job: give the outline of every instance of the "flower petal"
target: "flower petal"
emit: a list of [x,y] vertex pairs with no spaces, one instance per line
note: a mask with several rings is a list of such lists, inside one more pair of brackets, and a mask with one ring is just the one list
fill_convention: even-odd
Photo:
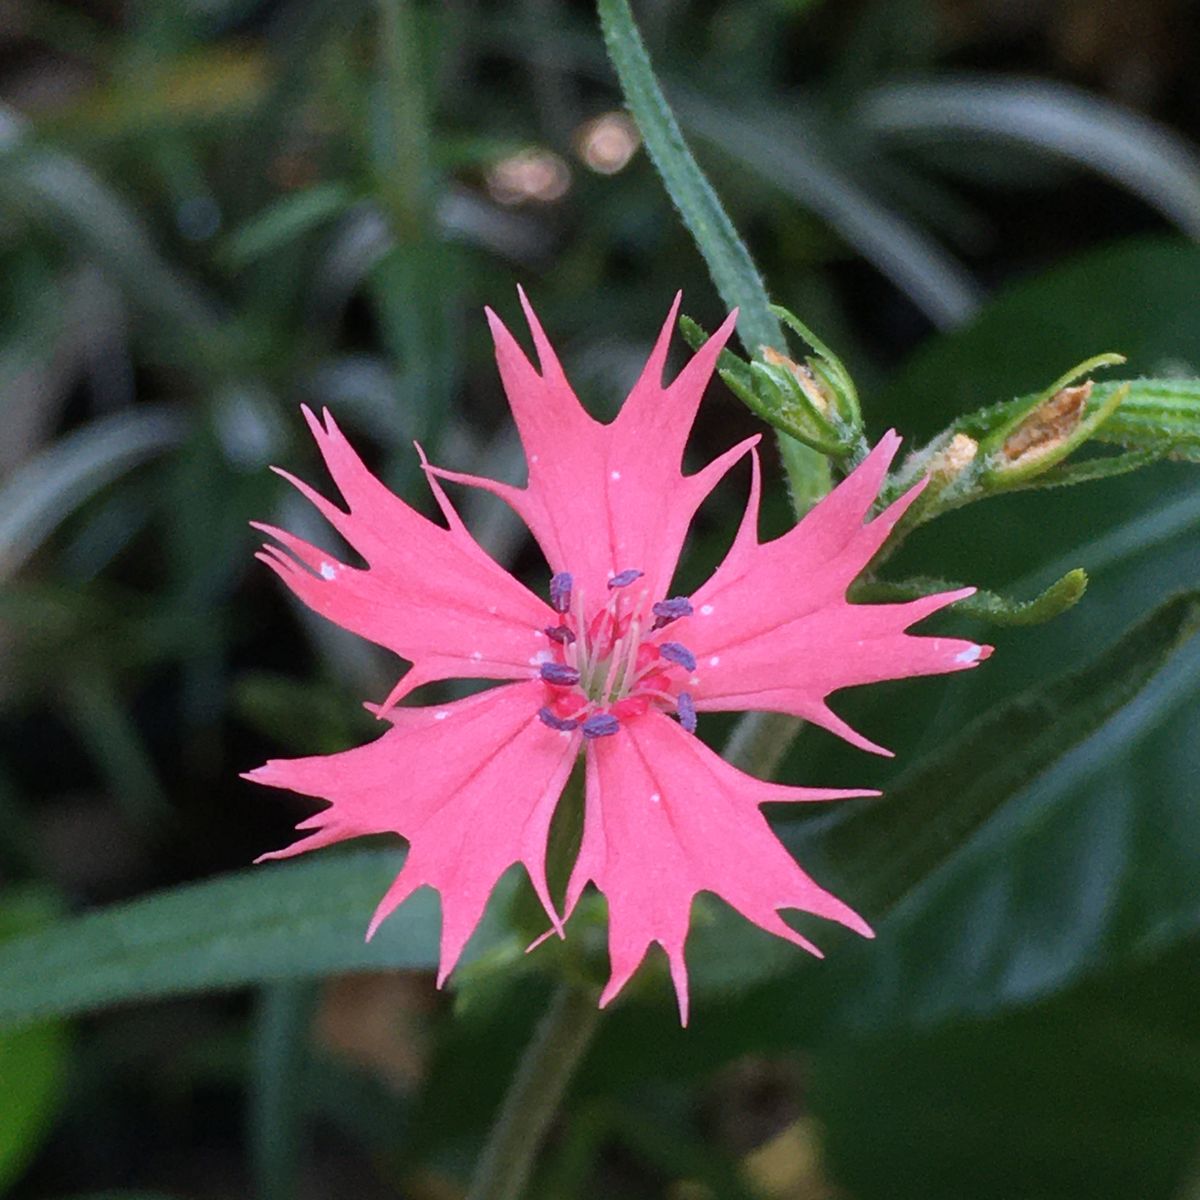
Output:
[[284,858],[365,834],[397,833],[411,844],[402,871],[381,901],[368,929],[368,938],[386,917],[417,888],[430,885],[441,893],[443,913],[439,986],[447,977],[483,913],[486,902],[500,876],[514,863],[522,862],[556,929],[561,927],[545,882],[545,851],[551,817],[578,751],[579,735],[551,731],[536,716],[542,693],[541,684],[521,683],[494,688],[461,701],[437,707],[394,709],[388,717],[394,727],[372,743],[334,755],[271,761],[244,776],[250,780],[328,800],[329,807],[299,823],[306,836],[286,849],[262,855],[263,859]]
[[420,683],[454,677],[493,679],[528,679],[537,667],[537,655],[548,647],[542,628],[554,622],[554,612],[489,557],[469,534],[435,479],[430,481],[449,527],[427,520],[392,493],[369,472],[326,410],[323,425],[306,407],[305,414],[332,477],[350,509],[345,512],[303,482],[280,470],[366,560],[368,569],[357,568],[275,526],[255,524],[284,548],[268,545],[259,555],[312,610],[412,661],[415,666],[391,698],[391,703]]
[[890,753],[858,734],[827,707],[827,696],[841,688],[873,682],[969,669],[988,656],[991,648],[959,639],[909,636],[904,630],[975,589],[942,593],[904,604],[866,605],[848,603],[845,591],[871,560],[924,486],[923,480],[872,521],[863,523],[901,440],[889,432],[862,464],[788,533],[763,545],[757,537],[759,483],[757,459],[748,508],[732,548],[712,578],[692,596],[693,614],[672,625],[672,635],[688,645],[698,662],[688,686],[698,710],[765,710],[791,713],[823,726],[861,748],[884,754]]
[[668,349],[680,301],[677,296],[645,367],[617,417],[608,426],[595,420],[581,406],[523,290],[520,297],[537,351],[539,367],[536,371],[510,332],[490,309],[487,313],[495,342],[498,366],[528,460],[528,483],[524,489],[437,468],[429,469],[441,478],[483,487],[504,498],[525,521],[540,544],[553,571],[570,571],[587,596],[602,596],[608,578],[632,568],[645,571],[644,587],[653,598],[666,595],[692,516],[721,477],[759,438],[749,439],[692,476],[682,475],[683,452],[701,399],[721,351],[735,327],[735,311],[667,387],[662,383]]
[[805,874],[774,835],[758,807],[762,802],[827,800],[877,794],[871,792],[797,788],[759,781],[738,771],[661,713],[653,711],[626,726],[620,735],[594,742],[588,748],[588,774],[584,832],[579,856],[567,889],[568,913],[590,880],[608,900],[611,976],[600,1003],[609,1002],[632,976],[652,942],[658,942],[667,954],[684,1025],[687,1020],[687,982],[684,949],[693,898],[701,890],[715,893],[754,923],[820,956],[820,952],[780,918],[779,908],[797,908],[839,922],[869,937],[872,931],[858,915]]

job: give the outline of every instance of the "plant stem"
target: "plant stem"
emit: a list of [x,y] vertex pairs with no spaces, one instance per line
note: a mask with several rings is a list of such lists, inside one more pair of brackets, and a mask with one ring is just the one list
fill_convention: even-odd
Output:
[[725,746],[723,755],[730,763],[763,779],[773,778],[792,742],[804,725],[800,719],[787,714],[756,711],[747,713],[736,725]]
[[305,1150],[303,1131],[305,1097],[302,1085],[306,1052],[305,1034],[313,1009],[317,989],[310,980],[271,983],[261,989],[255,1021],[254,1056],[248,1131],[257,1196],[262,1200],[291,1200],[297,1193],[297,1181]]
[[598,1023],[597,990],[586,983],[563,981],[537,1027],[505,1097],[478,1165],[466,1200],[517,1200],[523,1193],[552,1122],[575,1069],[591,1041]]
[[398,240],[405,241],[420,237],[424,231],[429,181],[428,115],[422,83],[418,44],[418,26],[409,0],[377,0],[380,24],[379,41],[380,72],[384,98],[383,133],[376,148],[379,198],[386,210]]

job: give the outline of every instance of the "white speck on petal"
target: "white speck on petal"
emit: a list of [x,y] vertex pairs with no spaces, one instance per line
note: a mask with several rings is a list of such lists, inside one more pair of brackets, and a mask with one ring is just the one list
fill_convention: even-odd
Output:
[[656,792],[650,795],[650,801],[656,804],[661,801],[661,795]]
[[528,660],[530,665],[537,666],[553,660],[553,653],[547,649],[544,649],[539,651]]
[[536,454],[530,455],[530,462],[534,464],[538,463],[540,456]]
[[470,656],[472,660],[477,661],[482,660],[483,656],[482,652],[478,650],[474,650]]
[[714,609],[712,604],[703,604],[699,610],[700,614],[706,616],[711,615]]
[[697,685],[701,682],[699,676],[694,675],[689,678],[689,683],[693,685]]
[[971,645],[956,656],[954,661],[964,664],[973,663],[979,659],[982,651],[980,646],[976,645]]
[[720,662],[720,657],[716,655],[709,658],[709,665],[712,667],[717,667]]
[[449,711],[445,710],[440,710],[435,713],[435,720],[440,721],[447,719],[451,715]]
[[322,561],[319,568],[321,577],[325,580],[329,581],[336,578],[336,568],[328,562]]
[[615,482],[621,480],[621,475],[619,471],[613,470],[610,475],[611,480]]

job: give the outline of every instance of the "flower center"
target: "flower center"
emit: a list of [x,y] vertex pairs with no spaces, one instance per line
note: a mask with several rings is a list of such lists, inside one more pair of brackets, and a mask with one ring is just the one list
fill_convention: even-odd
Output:
[[538,672],[546,687],[546,702],[537,714],[548,727],[568,733],[578,728],[589,740],[618,733],[623,722],[644,714],[653,705],[677,715],[684,728],[693,733],[696,726],[695,706],[686,684],[697,662],[685,645],[658,636],[669,624],[693,612],[688,598],[678,597],[650,602],[646,591],[634,586],[644,573],[630,568],[609,578],[603,604],[590,606],[568,572],[557,573],[550,582],[550,600],[559,617],[559,624],[544,629],[549,648]]

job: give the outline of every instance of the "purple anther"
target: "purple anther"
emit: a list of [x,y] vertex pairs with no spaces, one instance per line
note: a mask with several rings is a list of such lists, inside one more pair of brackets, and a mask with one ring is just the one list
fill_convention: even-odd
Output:
[[608,581],[608,585],[609,589],[623,588],[633,583],[634,581],[643,576],[644,572],[636,569],[627,569],[611,577]]
[[688,598],[684,597],[676,597],[655,602],[652,606],[652,612],[656,619],[652,627],[656,631],[673,621],[693,614],[693,608]]
[[582,727],[583,734],[586,738],[591,739],[614,735],[619,731],[620,724],[617,718],[609,713],[595,713],[584,721]]
[[539,719],[548,727],[557,731],[568,732],[575,730],[580,724],[579,719],[567,718],[561,718],[555,715],[549,707],[542,707],[538,712]]
[[689,733],[695,733],[697,726],[697,715],[692,696],[689,692],[680,692],[677,698],[677,713],[682,728]]
[[580,672],[573,667],[555,662],[546,662],[541,665],[540,670],[541,678],[548,683],[560,686],[572,686],[578,683],[580,679]]
[[545,627],[544,632],[549,639],[559,644],[566,645],[574,643],[576,639],[575,635],[572,630],[565,625],[560,625],[556,626]]
[[550,595],[551,603],[557,613],[565,613],[570,610],[572,596],[573,578],[569,572],[559,572],[554,575],[550,582]]
[[692,652],[679,642],[665,642],[659,645],[659,651],[662,657],[682,667],[689,672],[696,669],[696,659]]

